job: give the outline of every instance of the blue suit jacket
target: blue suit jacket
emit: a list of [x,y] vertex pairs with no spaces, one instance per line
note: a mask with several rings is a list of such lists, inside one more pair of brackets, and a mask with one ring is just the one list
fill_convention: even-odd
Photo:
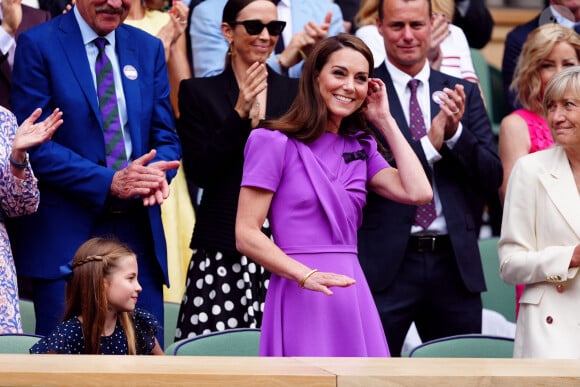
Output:
[[[223,9],[228,0],[205,0],[195,7],[191,14],[190,21],[191,25],[189,32],[191,39],[194,73],[196,77],[203,77],[220,74],[224,69],[226,54],[228,50],[228,44],[221,32],[221,24]],[[339,7],[329,0],[291,0],[292,28],[293,33],[302,31],[309,20],[319,24],[323,23],[327,12],[332,11],[332,18],[328,36],[333,36],[344,31],[342,15]],[[289,69],[288,76],[293,77],[300,77],[302,69],[302,61]],[[266,63],[280,74],[281,70],[273,53]]]
[[[460,274],[467,289],[473,292],[485,291],[485,282],[477,243],[484,203],[491,192],[497,192],[502,180],[502,166],[495,149],[490,124],[479,90],[475,84],[431,70],[429,82],[430,90],[440,90],[445,87],[452,88],[459,83],[464,84],[466,96],[466,109],[462,119],[463,131],[454,147],[450,150],[445,144],[439,151],[443,158],[434,164],[433,173],[428,164],[420,142],[413,140],[401,105],[386,67],[384,63],[375,70],[374,76],[382,79],[386,83],[391,112],[403,133],[420,159],[428,176],[434,176]],[[363,222],[359,232],[359,258],[372,291],[379,292],[387,288],[397,277],[398,271],[403,261],[414,217],[416,206],[398,203],[370,193],[363,214]],[[435,116],[441,109],[431,101],[431,116]]]
[[[114,172],[106,167],[103,131],[94,83],[79,27],[72,11],[19,35],[13,76],[12,107],[20,123],[37,107],[43,108],[43,119],[58,106],[63,112],[63,123],[51,140],[29,151],[33,169],[39,180],[41,200],[37,214],[19,219],[13,226],[12,241],[19,274],[41,278],[56,278],[60,276],[59,266],[69,261],[80,244],[88,239],[95,217],[104,210]],[[179,160],[181,152],[169,99],[169,85],[162,42],[146,33],[124,24],[116,29],[116,49],[121,71],[128,66],[133,66],[138,76],[132,80],[122,73],[129,128],[133,149],[132,160],[155,148],[157,152],[156,160]],[[159,205],[148,208],[156,256],[167,280],[166,246],[162,227]],[[168,172],[170,178],[175,172]]]

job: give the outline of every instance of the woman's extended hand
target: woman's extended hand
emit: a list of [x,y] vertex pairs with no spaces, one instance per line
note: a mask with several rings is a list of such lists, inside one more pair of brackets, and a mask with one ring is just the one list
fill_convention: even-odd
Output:
[[42,113],[42,109],[37,108],[22,124],[17,130],[13,141],[12,148],[13,152],[24,152],[29,148],[40,144],[50,139],[56,130],[63,122],[62,117],[63,114],[58,107],[43,122],[35,123]]
[[309,290],[321,292],[327,295],[333,295],[333,292],[328,288],[337,286],[340,287],[347,287],[355,284],[356,282],[354,279],[344,275],[334,273],[326,272],[322,272],[316,271],[307,278],[304,282],[302,287]]

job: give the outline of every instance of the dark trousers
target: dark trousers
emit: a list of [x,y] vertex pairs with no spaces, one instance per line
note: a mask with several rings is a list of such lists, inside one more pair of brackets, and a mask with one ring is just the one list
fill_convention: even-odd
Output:
[[393,283],[385,291],[373,294],[381,319],[392,356],[400,356],[405,337],[411,324],[415,322],[420,337],[423,342],[452,335],[481,332],[482,316],[482,304],[480,294],[469,292],[465,287],[458,271],[451,245],[434,251],[418,251],[411,242],[407,249],[405,259]]

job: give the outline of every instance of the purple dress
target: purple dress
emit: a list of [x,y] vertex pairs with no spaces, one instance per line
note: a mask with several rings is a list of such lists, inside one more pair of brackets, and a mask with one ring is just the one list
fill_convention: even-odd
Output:
[[377,151],[376,141],[366,134],[348,136],[326,133],[312,144],[305,144],[277,131],[256,128],[251,134],[246,145],[242,186],[258,187],[274,192],[268,217],[275,243],[288,255],[310,267],[323,271],[340,273],[356,279],[356,284],[346,288],[333,287],[334,296],[299,288],[296,282],[272,274],[266,298],[259,353],[264,356],[364,356],[381,357],[390,356],[379,315],[357,257],[357,230],[361,223],[363,207],[366,203],[366,182],[379,171],[390,166]]

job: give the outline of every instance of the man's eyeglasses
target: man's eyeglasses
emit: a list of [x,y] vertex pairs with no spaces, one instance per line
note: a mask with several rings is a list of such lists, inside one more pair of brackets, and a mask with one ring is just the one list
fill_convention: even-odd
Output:
[[244,21],[236,21],[228,23],[232,26],[239,25],[243,25],[246,31],[250,35],[259,35],[265,27],[271,36],[279,36],[285,27],[286,22],[276,20],[272,21],[267,24],[263,24],[260,20],[246,20]]

